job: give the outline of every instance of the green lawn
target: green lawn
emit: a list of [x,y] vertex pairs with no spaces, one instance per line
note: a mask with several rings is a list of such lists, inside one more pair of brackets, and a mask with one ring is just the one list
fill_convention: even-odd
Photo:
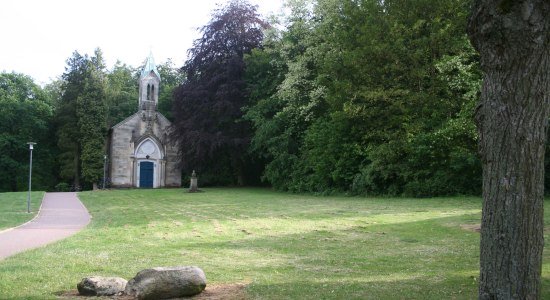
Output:
[[28,192],[18,192],[14,193],[0,193],[0,231],[22,224],[34,218],[41,204],[42,199],[44,195],[44,192],[31,192],[31,214],[27,213],[27,202]]
[[[197,265],[205,271],[209,284],[248,283],[246,292],[250,299],[474,299],[477,293],[479,234],[462,229],[460,225],[479,223],[481,199],[461,197],[424,199],[384,198],[319,197],[280,193],[262,189],[208,189],[203,193],[190,194],[175,190],[135,190],[88,192],[79,195],[93,216],[92,224],[76,236],[49,246],[17,255],[0,262],[0,299],[51,299],[60,292],[73,289],[82,277],[90,275],[120,276],[129,279],[142,269],[158,266]],[[543,298],[550,298],[550,257],[547,250],[544,255]]]

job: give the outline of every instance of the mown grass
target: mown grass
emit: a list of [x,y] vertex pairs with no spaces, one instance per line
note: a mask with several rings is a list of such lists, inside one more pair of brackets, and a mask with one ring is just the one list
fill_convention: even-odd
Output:
[[[132,277],[141,269],[158,266],[195,265],[204,269],[210,284],[247,283],[247,295],[253,299],[476,299],[479,253],[479,233],[462,229],[459,225],[479,223],[481,199],[464,197],[423,199],[383,198],[320,197],[279,193],[264,189],[206,189],[205,193],[186,194],[181,190],[140,190],[89,192],[81,193],[80,197],[94,217],[89,227],[75,236],[61,242],[14,256],[0,262],[0,299],[48,299],[63,291],[71,290],[82,277],[92,275]],[[543,285],[543,298],[550,298],[550,270],[547,266],[550,259],[546,251],[544,256]]]
[[27,202],[28,192],[0,193],[0,231],[22,224],[32,219],[38,211],[41,204],[44,193],[39,191],[37,192],[31,192],[31,214],[27,213]]

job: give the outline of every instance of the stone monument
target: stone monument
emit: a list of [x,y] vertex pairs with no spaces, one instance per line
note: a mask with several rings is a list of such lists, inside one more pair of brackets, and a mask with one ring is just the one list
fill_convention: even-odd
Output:
[[198,192],[198,181],[197,176],[195,170],[193,170],[190,181],[190,185],[189,192]]

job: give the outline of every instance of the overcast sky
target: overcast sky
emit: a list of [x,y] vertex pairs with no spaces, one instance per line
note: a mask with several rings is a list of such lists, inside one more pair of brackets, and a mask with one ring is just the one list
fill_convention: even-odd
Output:
[[[196,29],[206,24],[210,19],[211,11],[228,0],[62,0],[9,0],[1,2],[0,15],[0,25],[2,29],[0,48],[0,71],[23,73],[34,78],[36,83],[45,84],[58,77],[64,72],[66,61],[76,49],[82,54],[93,54],[93,50],[97,47],[101,48],[109,68],[118,60],[133,66],[139,66],[152,50],[156,63],[162,63],[170,57],[177,66],[181,66],[185,60],[187,51],[199,34]],[[280,12],[283,0],[248,0],[258,5],[261,14],[266,15]]]

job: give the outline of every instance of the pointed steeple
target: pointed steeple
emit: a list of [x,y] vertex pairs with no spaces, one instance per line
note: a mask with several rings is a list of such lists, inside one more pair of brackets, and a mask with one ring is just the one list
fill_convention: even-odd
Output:
[[139,81],[139,110],[156,110],[158,102],[158,98],[160,82],[160,75],[157,69],[151,52],[148,57],[144,67],[141,73]]
[[160,75],[156,67],[153,56],[152,51],[151,51],[148,57],[145,65],[141,73],[141,78],[142,78],[150,74],[151,71],[155,73],[160,80]]

